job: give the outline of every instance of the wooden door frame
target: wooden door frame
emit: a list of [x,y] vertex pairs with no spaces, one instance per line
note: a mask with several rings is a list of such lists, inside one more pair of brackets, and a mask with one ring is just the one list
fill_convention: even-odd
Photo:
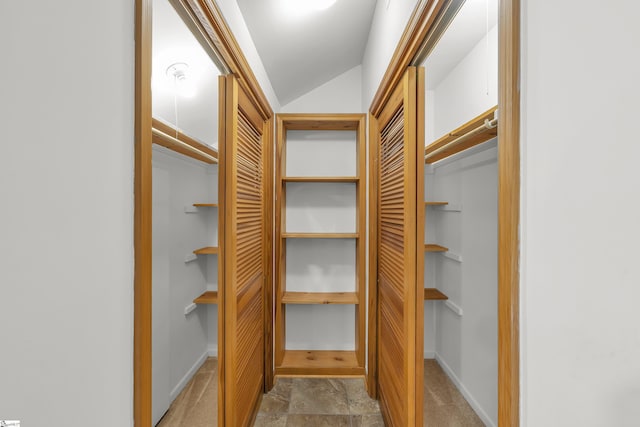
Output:
[[[519,339],[519,241],[518,233],[520,214],[520,91],[519,87],[520,67],[520,0],[500,0],[498,26],[499,73],[498,184],[498,426],[515,427],[519,426],[519,406],[520,394],[519,371],[520,348]],[[434,29],[442,11],[451,4],[453,0],[419,0],[398,44],[369,109],[370,133],[370,189],[375,183],[375,153],[371,152],[371,143],[375,135],[376,118],[408,66],[415,65],[424,41]],[[375,254],[377,239],[371,223],[376,217],[376,200],[370,201],[369,266],[369,333],[367,385],[370,395],[376,396],[377,372],[376,335],[377,307],[377,261]]]
[[[135,0],[135,122],[134,201],[134,320],[133,387],[134,427],[151,427],[152,375],[152,303],[152,113],[151,94],[152,38],[152,0]],[[173,4],[191,19],[190,26],[196,37],[210,46],[231,73],[239,79],[240,86],[248,93],[254,103],[272,125],[273,111],[241,49],[215,3],[207,0],[171,0]],[[265,345],[265,389],[271,388],[273,381],[273,372],[270,345]],[[270,302],[273,283],[271,273],[265,280],[265,302]],[[273,144],[273,126],[267,126],[264,143]],[[272,228],[268,226],[264,244],[269,248],[272,243]],[[271,327],[265,326],[265,343],[272,342]],[[272,323],[272,310],[265,310],[265,325]],[[224,336],[219,341],[219,354],[224,351]],[[269,206],[273,205],[273,192],[267,192]],[[272,251],[268,249],[268,267],[272,264]],[[219,302],[219,320],[224,309],[223,303]],[[269,160],[269,171],[273,171],[272,160]]]

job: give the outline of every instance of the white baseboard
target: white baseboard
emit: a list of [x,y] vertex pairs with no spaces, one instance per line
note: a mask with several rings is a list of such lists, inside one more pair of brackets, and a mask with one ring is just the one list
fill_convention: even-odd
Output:
[[[209,355],[208,356],[208,351],[203,353],[203,354],[187,372],[174,388],[172,390],[170,394],[170,400],[173,402],[203,364]],[[217,354],[217,348],[216,351]]]
[[489,417],[480,405],[466,388],[450,367],[446,364],[442,358],[436,353],[435,358],[438,363],[460,392],[485,425],[489,427],[497,427],[496,423]]
[[424,359],[434,359],[436,354],[434,351],[425,351],[424,354]]
[[210,345],[207,349],[207,356],[210,357],[218,357],[218,349],[217,345]]

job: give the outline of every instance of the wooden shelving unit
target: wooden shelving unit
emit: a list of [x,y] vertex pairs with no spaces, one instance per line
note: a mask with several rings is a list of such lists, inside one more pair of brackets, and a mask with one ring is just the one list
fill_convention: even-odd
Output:
[[445,247],[437,244],[425,244],[425,252],[447,252],[448,250],[449,249]]
[[217,304],[218,302],[218,292],[216,291],[207,291],[192,301],[196,304]]
[[[366,134],[364,114],[337,114],[333,115],[313,114],[278,114],[277,119],[276,184],[276,285],[275,348],[275,374],[287,376],[352,376],[364,374],[365,354],[366,287],[365,280],[365,264],[366,206],[366,152],[365,148]],[[354,292],[296,292],[287,290],[286,279],[287,241],[291,239],[355,239],[356,284]],[[355,185],[356,227],[355,232],[309,232],[301,230],[286,231],[286,208],[287,184],[319,183]],[[356,131],[356,176],[286,176],[287,130],[322,131]],[[355,351],[301,350],[286,350],[286,311],[287,305],[355,305]]]
[[194,254],[199,255],[209,255],[218,254],[218,247],[204,247],[193,251]]
[[449,298],[443,293],[435,288],[424,288],[424,300],[446,300]]

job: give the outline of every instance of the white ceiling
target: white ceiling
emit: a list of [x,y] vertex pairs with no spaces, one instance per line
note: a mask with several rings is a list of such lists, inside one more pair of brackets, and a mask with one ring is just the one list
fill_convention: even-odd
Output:
[[291,4],[302,4],[309,0],[237,0],[239,6],[278,99],[284,105],[337,76],[356,66],[361,64],[377,0],[337,0],[335,4],[325,10],[298,14]]

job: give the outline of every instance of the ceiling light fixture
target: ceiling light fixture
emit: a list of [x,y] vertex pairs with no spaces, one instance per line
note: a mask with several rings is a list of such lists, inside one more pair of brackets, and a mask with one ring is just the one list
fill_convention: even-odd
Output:
[[190,79],[188,74],[189,64],[182,62],[177,62],[168,66],[166,70],[166,75],[173,81],[175,93],[179,93],[182,97],[190,98],[194,97],[196,93],[196,88],[192,79]]

